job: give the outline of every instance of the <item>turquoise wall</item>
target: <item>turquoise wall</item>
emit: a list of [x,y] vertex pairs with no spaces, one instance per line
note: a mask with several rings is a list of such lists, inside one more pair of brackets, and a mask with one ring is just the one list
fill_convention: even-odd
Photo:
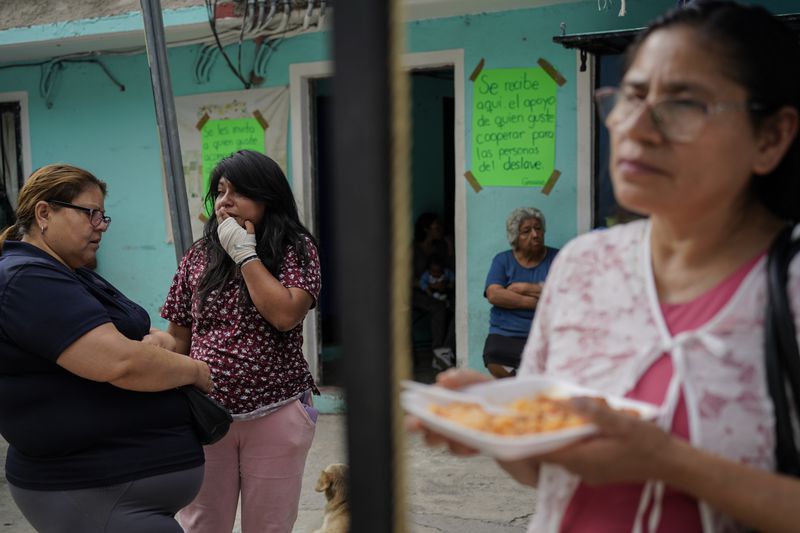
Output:
[[52,162],[68,162],[88,169],[110,185],[106,208],[113,221],[103,240],[98,257],[98,271],[141,304],[155,317],[175,268],[174,247],[166,242],[159,147],[146,61],[142,55],[107,60],[108,66],[127,88],[122,93],[102,74],[97,66],[88,64],[72,64],[63,72],[57,86],[53,109],[47,109],[38,93],[39,71],[35,67],[0,71],[0,92],[25,90],[28,94],[32,163],[33,169]]
[[[467,223],[468,305],[468,366],[483,369],[482,350],[488,327],[490,307],[483,296],[485,278],[493,255],[509,247],[505,238],[505,218],[512,209],[521,205],[532,205],[542,210],[547,218],[547,244],[560,247],[577,234],[576,189],[576,155],[577,151],[575,74],[577,69],[576,53],[552,42],[552,36],[561,34],[561,22],[569,34],[597,32],[641,27],[677,3],[672,0],[627,0],[627,17],[617,17],[618,1],[610,10],[599,11],[594,0],[539,8],[411,22],[407,26],[407,47],[410,52],[418,52],[464,48],[465,118],[465,169],[471,169],[471,127],[472,83],[468,78],[481,59],[485,60],[485,68],[505,68],[535,66],[539,57],[545,58],[567,79],[567,83],[558,89],[555,167],[563,173],[550,195],[544,196],[539,188],[505,187],[485,188],[476,194],[471,187],[466,186]],[[750,2],[768,7],[775,13],[796,12],[798,3],[792,0]]]
[[[164,325],[158,315],[175,268],[174,247],[165,241],[165,219],[160,152],[147,63],[144,54],[128,56],[105,56],[101,59],[127,89],[121,93],[94,64],[70,64],[62,73],[49,110],[39,95],[39,68],[0,69],[0,92],[27,91],[28,97],[33,168],[60,160],[88,168],[110,184],[106,208],[114,220],[99,251],[99,272],[146,308],[157,325]],[[541,8],[420,21],[407,23],[407,47],[410,52],[464,49],[465,79],[455,81],[465,85],[466,169],[472,168],[470,138],[472,83],[467,79],[475,65],[483,58],[487,68],[534,66],[539,56],[548,60],[568,81],[558,92],[555,166],[563,173],[551,195],[543,196],[538,188],[487,188],[478,193],[466,187],[469,333],[469,366],[482,368],[481,352],[488,325],[488,306],[481,292],[492,255],[508,247],[504,235],[504,219],[508,212],[519,205],[534,205],[542,210],[548,218],[547,244],[561,246],[576,234],[576,53],[553,43],[552,36],[559,34],[562,21],[570,34],[637,27],[674,4],[674,0],[628,0],[628,17],[616,17],[616,8],[599,13],[595,0],[590,0]],[[98,34],[142,28],[139,14],[98,21],[86,21],[0,32],[0,57],[15,44],[77,34]],[[242,89],[220,57],[214,66],[210,83],[199,85],[194,82],[193,68],[199,47],[189,46],[168,51],[174,92],[177,96]],[[288,85],[289,64],[330,59],[327,34],[313,33],[284,40],[271,58],[264,86]],[[191,9],[165,13],[166,24],[204,19],[205,9]],[[761,1],[778,13],[795,10],[795,1]],[[244,58],[252,57],[252,45],[246,45]]]
[[[549,196],[542,195],[540,188],[520,187],[501,187],[485,188],[476,194],[470,186],[466,187],[467,222],[468,362],[470,367],[483,369],[482,354],[483,344],[488,331],[490,306],[483,296],[485,278],[493,255],[509,247],[505,235],[505,218],[512,209],[524,205],[535,206],[543,211],[548,221],[547,243],[558,248],[577,233],[576,195],[576,53],[552,42],[552,37],[560,33],[560,22],[566,22],[569,33],[619,27],[620,19],[614,13],[598,12],[595,1],[542,8],[413,22],[408,25],[408,47],[411,52],[464,48],[465,120],[465,169],[471,169],[471,121],[472,83],[468,78],[482,58],[487,68],[535,67],[539,57],[545,58],[567,79],[567,83],[558,89],[555,167],[563,173]],[[642,20],[626,17],[624,27],[641,25],[658,10],[651,7],[657,2],[648,2],[649,11],[630,6],[628,11],[640,14]]]
[[[39,67],[0,69],[0,93],[26,91],[28,96],[32,165],[34,169],[52,162],[67,162],[86,168],[109,184],[106,208],[113,221],[103,240],[98,256],[98,272],[147,309],[155,326],[165,326],[157,311],[163,302],[176,266],[174,246],[166,241],[165,207],[160,148],[146,56],[142,53],[130,56],[103,56],[101,60],[126,89],[123,93],[105,76],[97,65],[78,63],[70,64],[62,71],[54,92],[52,108],[48,109],[39,92]],[[179,96],[242,89],[241,85],[227,69],[220,56],[209,84],[199,85],[194,82],[194,62],[199,46],[169,49],[169,60],[174,93]],[[264,86],[288,85],[288,65],[293,62],[324,59],[326,55],[325,36],[317,34],[297,37],[284,42],[272,59],[270,75]],[[252,57],[252,46],[246,46],[245,57]],[[64,33],[63,24],[53,30]],[[12,30],[20,41],[19,30]],[[0,31],[0,44],[5,33]]]

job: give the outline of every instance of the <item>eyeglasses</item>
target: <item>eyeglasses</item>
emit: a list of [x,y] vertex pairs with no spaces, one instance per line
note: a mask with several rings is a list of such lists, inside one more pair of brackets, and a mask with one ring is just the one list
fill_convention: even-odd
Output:
[[765,106],[749,102],[729,102],[709,103],[687,98],[673,98],[660,100],[652,103],[637,95],[618,88],[607,87],[596,90],[595,97],[598,111],[609,129],[616,127],[641,111],[644,105],[648,108],[650,117],[658,131],[669,141],[681,143],[692,142],[697,138],[711,116],[725,111],[736,110],[763,111]]
[[84,207],[65,202],[53,200],[48,200],[49,203],[69,208],[83,211],[88,214],[91,225],[95,228],[99,228],[104,222],[107,228],[109,224],[110,226],[111,218],[105,215],[105,211],[98,209]]

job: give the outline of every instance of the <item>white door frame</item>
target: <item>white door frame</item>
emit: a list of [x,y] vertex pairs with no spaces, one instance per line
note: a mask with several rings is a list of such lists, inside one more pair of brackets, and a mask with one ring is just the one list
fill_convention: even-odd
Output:
[[[468,274],[467,270],[466,199],[465,181],[463,177],[465,170],[465,143],[464,58],[463,49],[404,54],[403,61],[407,69],[451,67],[454,73],[454,114],[455,170],[454,174],[455,192],[454,207],[455,215],[456,283],[456,301],[462,304],[456,307],[455,324],[457,364],[462,367],[468,360],[468,319],[466,307]],[[311,137],[311,83],[314,79],[331,76],[333,72],[333,62],[324,62],[290,64],[290,104],[292,184],[301,219],[310,228],[314,228],[314,216],[311,199],[312,189],[311,184],[314,173]],[[319,380],[319,354],[317,313],[310,313],[304,321],[304,354],[315,380]]]

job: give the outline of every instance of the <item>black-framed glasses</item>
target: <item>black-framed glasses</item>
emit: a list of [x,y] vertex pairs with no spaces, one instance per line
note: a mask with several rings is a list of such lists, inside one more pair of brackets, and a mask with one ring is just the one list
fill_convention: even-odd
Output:
[[710,103],[689,98],[669,98],[651,102],[634,93],[614,87],[605,87],[596,90],[595,97],[598,111],[608,128],[612,129],[627,120],[632,116],[641,112],[643,105],[647,108],[650,117],[658,131],[669,141],[682,143],[691,142],[697,138],[711,116],[727,111],[735,110],[764,111],[764,106],[750,102],[724,102]]
[[95,228],[99,228],[104,222],[107,228],[109,224],[110,226],[111,218],[105,215],[105,211],[98,209],[90,208],[55,200],[48,200],[49,203],[69,208],[83,211],[88,214],[91,225]]

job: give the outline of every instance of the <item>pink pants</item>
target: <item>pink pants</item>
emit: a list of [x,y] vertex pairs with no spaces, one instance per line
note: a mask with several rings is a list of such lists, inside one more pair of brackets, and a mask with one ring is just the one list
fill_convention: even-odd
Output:
[[187,533],[217,533],[232,532],[239,498],[241,492],[241,524],[243,533],[291,533],[297,515],[305,460],[313,439],[315,426],[299,401],[292,401],[269,415],[252,420],[233,422],[228,434],[217,443],[205,447],[205,476],[200,492],[194,501],[177,515],[178,521]]

